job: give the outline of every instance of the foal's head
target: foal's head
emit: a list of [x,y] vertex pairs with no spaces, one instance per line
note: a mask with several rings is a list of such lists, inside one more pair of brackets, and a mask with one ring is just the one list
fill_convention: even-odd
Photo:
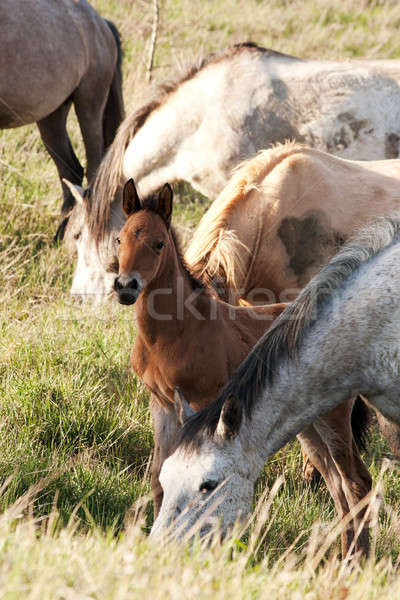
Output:
[[119,246],[118,256],[119,266],[119,273],[114,284],[114,288],[118,295],[119,302],[123,304],[133,304],[144,287],[150,284],[157,274],[166,248],[170,242],[169,232],[172,210],[173,193],[169,184],[165,184],[159,192],[148,198],[142,203],[139,198],[133,181],[131,178],[125,185],[123,192],[123,207],[127,220],[117,239]]

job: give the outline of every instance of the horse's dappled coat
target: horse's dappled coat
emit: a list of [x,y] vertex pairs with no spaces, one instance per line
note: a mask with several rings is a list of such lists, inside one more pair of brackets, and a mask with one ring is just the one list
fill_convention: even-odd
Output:
[[[387,418],[400,423],[400,303],[400,272],[398,268],[400,253],[400,220],[381,219],[368,227],[357,239],[342,250],[307,286],[256,345],[239,367],[218,399],[201,413],[190,418],[184,427],[180,444],[172,456],[168,458],[160,474],[165,500],[153,528],[154,535],[159,535],[180,524],[179,536],[195,527],[215,526],[215,518],[220,519],[223,530],[233,524],[232,516],[245,515],[250,509],[246,482],[244,499],[240,495],[240,481],[253,482],[267,459],[298,432],[313,423],[313,427],[323,435],[327,433],[321,425],[321,415],[337,407],[349,394],[362,393]],[[210,479],[223,486],[227,493],[215,510],[211,510],[209,497],[197,494],[202,481]],[[229,436],[219,434],[221,421],[231,430]],[[361,528],[363,511],[353,518]],[[173,477],[174,471],[186,474],[177,481]],[[236,414],[234,420],[227,418],[233,408]]]

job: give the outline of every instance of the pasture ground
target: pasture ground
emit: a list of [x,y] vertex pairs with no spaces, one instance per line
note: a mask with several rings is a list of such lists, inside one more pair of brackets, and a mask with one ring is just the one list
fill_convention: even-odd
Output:
[[[0,132],[0,334],[0,483],[0,596],[6,598],[175,598],[357,598],[400,597],[398,562],[400,555],[400,478],[393,466],[383,470],[386,445],[377,432],[372,432],[365,457],[386,505],[375,517],[372,558],[359,570],[337,562],[338,546],[333,505],[323,485],[314,492],[300,478],[299,445],[294,441],[270,460],[258,484],[259,493],[283,474],[284,482],[273,494],[265,530],[263,510],[252,534],[217,549],[187,551],[150,547],[144,534],[152,522],[151,504],[137,512],[149,490],[148,466],[152,448],[151,424],[147,408],[148,394],[126,366],[135,330],[134,309],[111,303],[101,309],[73,304],[68,296],[73,264],[63,249],[51,246],[61,202],[55,167],[43,148],[35,127]],[[248,39],[281,51],[314,58],[400,58],[400,6],[394,1],[252,0],[166,0],[160,3],[161,19],[155,58],[154,80],[162,79],[202,54]],[[152,20],[152,3],[144,0],[92,0],[98,11],[118,24],[124,43],[125,96],[128,112],[148,93],[144,75]],[[208,205],[205,200],[181,185],[175,213],[185,236],[193,228]],[[71,135],[82,156],[77,124],[72,116],[70,124]],[[259,532],[265,535],[258,548]]]

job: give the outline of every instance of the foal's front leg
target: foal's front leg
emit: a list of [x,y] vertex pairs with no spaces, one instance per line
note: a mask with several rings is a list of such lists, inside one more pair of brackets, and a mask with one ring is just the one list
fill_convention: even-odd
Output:
[[154,505],[154,519],[158,514],[162,503],[163,495],[163,491],[159,480],[159,476],[163,462],[171,453],[175,444],[180,426],[177,419],[174,406],[172,404],[170,408],[164,408],[158,400],[156,395],[151,394],[150,405],[152,415],[154,435],[154,450],[152,466],[152,489]]

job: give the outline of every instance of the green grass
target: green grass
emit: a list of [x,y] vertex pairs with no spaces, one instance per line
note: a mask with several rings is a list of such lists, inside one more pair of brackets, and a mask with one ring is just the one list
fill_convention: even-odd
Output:
[[[301,481],[299,445],[294,441],[270,460],[256,487],[259,494],[283,474],[284,480],[272,503],[268,530],[262,548],[255,554],[248,537],[232,546],[189,553],[150,547],[141,531],[151,525],[151,505],[138,524],[131,525],[134,504],[150,492],[148,467],[152,449],[152,435],[147,392],[129,368],[129,354],[135,334],[134,310],[114,303],[100,309],[72,304],[68,296],[74,262],[63,249],[52,246],[61,200],[56,171],[33,127],[0,132],[1,223],[0,235],[0,483],[10,478],[0,496],[0,586],[6,597],[75,598],[193,597],[348,598],[398,597],[399,522],[400,480],[397,471],[387,470],[382,477],[382,490],[389,510],[380,513],[373,535],[375,547],[372,562],[352,573],[336,561],[338,542],[333,540],[328,561],[317,568],[306,554],[312,530],[325,537],[336,517],[332,502],[323,484],[316,492]],[[229,44],[249,39],[284,52],[315,58],[400,57],[399,27],[400,8],[396,2],[338,1],[328,3],[320,1],[225,1],[176,0],[161,2],[161,22],[156,51],[154,79],[173,74],[178,63],[186,63],[205,52],[218,50]],[[144,78],[152,13],[151,2],[123,0],[93,0],[94,7],[117,23],[124,40],[125,98],[129,111],[148,93]],[[179,185],[174,217],[186,238],[210,203],[184,185]],[[387,451],[384,441],[375,432],[365,456],[376,482],[379,478],[383,456]],[[84,156],[77,126],[72,115],[69,124],[73,143]],[[39,488],[25,501],[18,500],[39,482]],[[292,553],[280,561],[293,543]]]

